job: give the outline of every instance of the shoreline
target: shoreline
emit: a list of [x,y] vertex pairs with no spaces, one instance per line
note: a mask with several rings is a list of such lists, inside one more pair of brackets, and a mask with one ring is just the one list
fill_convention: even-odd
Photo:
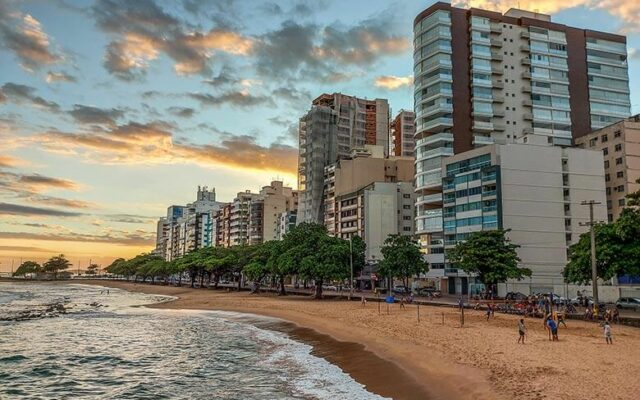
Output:
[[[144,293],[174,296],[179,299],[146,306],[153,308],[232,311],[274,317],[334,339],[319,338],[320,342],[336,346],[331,340],[353,344],[355,348],[334,352],[336,356],[363,353],[362,361],[353,366],[354,372],[346,371],[340,360],[334,361],[322,354],[316,354],[337,365],[372,392],[378,392],[365,381],[369,380],[392,391],[403,385],[391,378],[386,370],[381,374],[369,373],[372,357],[367,357],[369,352],[401,371],[425,391],[427,399],[552,399],[556,398],[581,400],[607,398],[623,400],[635,399],[640,388],[640,374],[637,370],[637,363],[640,358],[640,331],[633,327],[613,325],[613,345],[605,345],[601,327],[593,323],[573,320],[567,321],[568,327],[559,327],[560,342],[550,342],[540,319],[525,319],[527,330],[527,345],[517,345],[517,315],[497,314],[488,321],[483,311],[465,310],[465,327],[460,327],[458,309],[420,306],[421,322],[416,321],[416,305],[408,305],[402,311],[398,304],[391,305],[389,316],[384,303],[379,314],[377,303],[369,303],[363,309],[358,301],[334,300],[315,300],[299,296],[254,295],[244,292],[206,290],[118,281],[82,281],[82,283]],[[425,399],[424,395],[418,394],[412,398]]]

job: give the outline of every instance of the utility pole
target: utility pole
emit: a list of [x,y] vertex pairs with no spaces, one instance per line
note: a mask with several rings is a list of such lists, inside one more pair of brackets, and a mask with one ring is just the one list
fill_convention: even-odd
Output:
[[594,222],[594,205],[602,204],[593,200],[588,201],[582,201],[580,205],[588,205],[589,207],[590,218],[588,223],[580,223],[581,226],[590,226],[590,236],[591,258],[592,280],[592,289],[594,305],[594,313],[597,317],[598,313],[598,303],[599,305],[597,282],[597,265],[596,256],[595,235],[595,231],[594,229],[596,222]]
[[352,236],[351,234],[349,238],[350,248],[350,269],[351,273],[350,288],[349,300],[351,300],[353,296],[354,277],[353,266],[353,257],[352,240]]

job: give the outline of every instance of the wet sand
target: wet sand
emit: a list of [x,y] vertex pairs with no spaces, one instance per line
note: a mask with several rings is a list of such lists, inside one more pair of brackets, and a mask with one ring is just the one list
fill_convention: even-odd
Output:
[[489,322],[481,311],[466,310],[464,327],[460,327],[459,313],[457,309],[420,306],[421,322],[417,321],[417,307],[410,304],[402,311],[397,304],[391,305],[389,316],[386,311],[386,304],[382,304],[379,315],[377,303],[368,303],[364,309],[359,303],[340,300],[315,300],[298,296],[279,297],[272,294],[255,294],[139,284],[117,281],[82,281],[139,292],[177,296],[178,300],[157,304],[151,307],[178,309],[203,309],[245,312],[275,317],[292,322],[289,334],[314,346],[316,354],[339,366],[373,392],[398,399],[602,399],[636,399],[640,388],[640,330],[631,327],[613,326],[613,346],[605,345],[601,328],[596,324],[579,321],[568,321],[569,328],[561,327],[559,331],[560,342],[550,342],[540,319],[527,319],[527,345],[517,345],[517,316],[496,314]]

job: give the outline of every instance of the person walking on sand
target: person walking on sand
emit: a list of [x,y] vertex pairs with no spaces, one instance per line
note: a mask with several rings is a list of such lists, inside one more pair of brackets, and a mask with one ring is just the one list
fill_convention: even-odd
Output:
[[406,297],[402,296],[400,302],[400,307],[401,309],[405,309],[405,298]]
[[520,319],[519,323],[518,324],[519,337],[518,342],[519,343],[525,344],[525,339],[526,329],[524,321],[524,319]]
[[614,322],[617,324],[621,323],[620,322],[619,317],[619,310],[616,308],[613,309],[612,318],[612,322]]
[[548,317],[547,321],[547,325],[549,329],[550,333],[550,340],[555,341],[559,341],[557,332],[558,328],[556,323],[552,318]]
[[604,330],[604,336],[607,344],[612,344],[612,338],[611,327],[608,321],[605,321],[603,326]]
[[492,312],[491,307],[491,305],[488,305],[487,308],[486,312],[487,318],[487,322],[491,316]]
[[362,295],[361,298],[361,305],[363,308],[366,307],[366,299],[364,295]]

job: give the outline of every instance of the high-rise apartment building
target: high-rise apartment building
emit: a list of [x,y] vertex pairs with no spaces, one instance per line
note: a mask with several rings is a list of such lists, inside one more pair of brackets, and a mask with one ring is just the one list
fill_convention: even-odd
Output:
[[576,144],[582,148],[602,151],[604,162],[607,202],[607,216],[609,222],[616,220],[626,205],[626,197],[629,193],[640,190],[640,186],[637,182],[640,177],[640,115],[634,116],[600,129],[576,139]]
[[440,176],[443,158],[489,144],[511,143],[528,134],[543,135],[550,144],[568,146],[576,139],[595,129],[629,116],[630,104],[627,64],[626,37],[618,35],[570,27],[552,22],[549,15],[511,9],[504,14],[478,9],[460,9],[439,1],[419,14],[414,21],[414,91],[416,122],[416,174],[417,206],[416,229],[431,263],[442,266],[444,262],[442,224],[442,198]]
[[298,187],[300,194],[300,203],[297,222],[312,222],[323,223],[323,202],[324,168],[342,158],[347,158],[353,148],[362,148],[365,144],[382,146],[386,155],[388,151],[389,129],[389,107],[386,99],[367,100],[338,93],[324,94],[313,100],[311,109],[299,121],[299,132]]
[[357,234],[367,243],[366,256],[368,260],[381,259],[380,249],[387,237],[392,234],[414,235],[413,225],[415,196],[413,187],[414,161],[413,157],[385,157],[382,146],[367,146],[362,149],[353,150],[349,158],[341,159],[335,164],[325,168],[325,192],[324,223],[329,234],[345,239]]
[[[548,144],[546,137],[538,135],[527,135],[517,144],[491,145],[448,157],[443,164],[442,176],[444,212],[444,255],[459,242],[467,239],[472,232],[500,229],[509,229],[508,237],[512,243],[520,246],[517,250],[522,266],[532,269],[532,277],[521,281],[512,280],[498,286],[498,294],[503,295],[508,291],[527,293],[553,292],[568,295],[562,274],[567,262],[568,247],[579,240],[579,235],[588,231],[589,207],[582,205],[583,201],[593,200],[602,203],[594,207],[595,218],[600,221],[606,217],[604,171],[600,152],[574,148],[565,148]],[[428,275],[440,278],[442,290],[452,294],[473,294],[481,290],[481,285],[475,285],[475,279],[454,266],[430,270]]]
[[396,156],[414,157],[415,145],[414,139],[415,131],[415,115],[413,111],[401,110],[392,121],[390,125],[390,136],[389,141],[390,145],[389,154]]

